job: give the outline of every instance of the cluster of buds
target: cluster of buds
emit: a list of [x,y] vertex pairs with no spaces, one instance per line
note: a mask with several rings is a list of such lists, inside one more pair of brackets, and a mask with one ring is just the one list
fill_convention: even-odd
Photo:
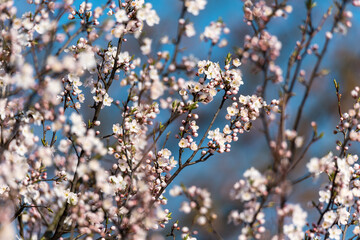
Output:
[[211,226],[211,222],[217,218],[217,216],[212,210],[212,202],[210,194],[207,190],[194,186],[187,188],[184,186],[174,186],[170,191],[170,195],[174,197],[181,195],[183,195],[190,201],[183,201],[181,205],[180,210],[186,214],[190,214],[191,212],[195,212],[195,219],[196,223],[202,226],[208,224]]
[[352,24],[351,20],[353,17],[353,13],[350,11],[344,11],[335,29],[333,30],[336,32],[338,32],[344,35],[348,34],[347,33],[349,28],[351,28]]
[[282,48],[282,44],[277,37],[264,30],[260,32],[259,36],[254,36],[252,37],[248,35],[245,36],[245,41],[243,49],[238,49],[238,53],[242,58],[243,63],[248,59],[255,63],[256,67],[260,69],[265,65],[263,64],[268,64],[270,72],[271,72],[275,75],[271,78],[273,82],[278,83],[283,81],[282,70],[279,66],[275,64],[275,60],[279,57],[281,48]]
[[251,22],[254,20],[258,23],[259,27],[263,28],[272,16],[279,17],[287,17],[287,14],[291,13],[293,9],[290,5],[283,5],[285,4],[271,6],[267,5],[266,1],[261,0],[259,1],[254,1],[256,2],[249,0],[244,0],[244,18],[248,25],[251,25]]

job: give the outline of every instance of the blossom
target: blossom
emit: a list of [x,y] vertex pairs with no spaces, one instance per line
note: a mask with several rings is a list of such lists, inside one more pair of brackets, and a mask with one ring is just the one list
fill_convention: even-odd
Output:
[[193,151],[199,150],[198,149],[198,147],[196,143],[194,142],[193,141],[190,145],[190,149]]
[[135,133],[137,133],[140,129],[140,128],[136,120],[132,120],[129,125],[129,128],[130,132]]
[[327,211],[324,215],[323,227],[326,228],[330,227],[334,222],[337,217],[337,214],[333,211]]
[[144,46],[143,44],[140,48],[142,52],[143,55],[147,55],[150,54],[151,50],[151,46],[152,40],[150,38],[147,38],[143,39]]
[[77,194],[73,192],[70,192],[69,190],[65,190],[67,191],[64,191],[64,196],[66,200],[67,198],[67,202],[72,205],[77,205],[79,199],[78,198]]
[[207,220],[205,216],[199,216],[197,219],[197,223],[200,225],[205,225],[207,222]]
[[71,132],[79,136],[82,136],[86,132],[86,128],[82,119],[81,115],[78,114],[73,112],[70,117],[70,119],[72,122]]
[[340,228],[336,225],[335,225],[329,229],[329,238],[331,239],[340,240],[340,236],[342,233],[341,229],[338,229]]
[[183,138],[182,138],[178,144],[180,148],[187,148],[189,144],[187,139]]
[[292,220],[294,224],[297,228],[301,230],[306,224],[307,213],[303,210],[299,204],[294,204],[293,206],[292,204],[288,206],[291,208],[292,208]]
[[359,226],[355,226],[355,228],[353,230],[353,234],[358,235],[360,235],[360,227]]
[[111,30],[111,34],[115,36],[113,37],[120,38],[125,31],[125,26],[122,24],[120,24],[118,25]]
[[189,203],[187,202],[182,202],[181,206],[179,210],[187,214],[189,214],[191,212],[191,208]]
[[331,163],[333,156],[331,152],[329,154],[320,159],[316,158],[311,158],[309,163],[305,166],[307,167],[309,172],[313,174],[318,175],[326,169],[331,169],[333,164]]
[[158,152],[158,162],[159,166],[163,167],[168,166],[170,162],[169,163],[169,159],[171,155],[171,151],[166,148],[163,149]]
[[32,66],[30,64],[26,63],[22,66],[21,71],[16,74],[15,74],[14,78],[19,87],[26,89],[33,87],[35,83],[35,80],[33,76],[34,71]]
[[208,139],[218,139],[220,135],[220,130],[221,129],[217,128],[214,130],[210,130],[208,133]]
[[188,12],[196,16],[199,14],[199,11],[204,9],[207,3],[207,1],[205,0],[185,0],[185,7],[186,7]]
[[320,196],[319,201],[322,202],[328,203],[330,199],[331,195],[331,192],[328,190],[325,191],[321,190],[320,192],[319,190],[319,194]]
[[134,7],[138,8],[142,7],[143,3],[144,5],[144,0],[134,0],[131,2],[131,6]]
[[47,19],[42,21],[41,21],[37,24],[34,26],[35,31],[40,34],[44,34],[45,33],[51,29],[51,22]]
[[126,186],[126,181],[124,181],[123,177],[120,175],[116,175],[118,176],[110,175],[108,179],[109,183],[113,185],[114,189],[114,193],[125,188]]
[[241,60],[240,62],[239,58],[235,58],[234,60],[233,58],[233,64],[235,67],[239,67],[241,64]]
[[182,188],[180,186],[176,185],[169,191],[169,194],[173,197],[179,196],[182,192]]
[[212,22],[210,25],[210,26],[205,27],[204,33],[202,35],[203,38],[209,39],[215,44],[219,41],[222,29],[223,24],[220,22]]
[[97,94],[99,95],[93,96],[94,101],[98,103],[99,102],[103,101],[103,96],[101,94]]
[[225,126],[223,130],[224,134],[231,134],[231,129],[229,125],[228,124],[226,125]]
[[3,184],[1,184],[0,187],[0,195],[4,194],[5,192],[9,191],[9,187],[7,185]]
[[89,70],[95,67],[96,65],[95,57],[93,52],[91,51],[86,51],[81,53],[80,53],[78,57],[79,64],[85,69]]
[[128,17],[125,10],[123,9],[118,10],[115,14],[115,17],[117,22],[122,23],[128,21]]
[[228,107],[227,106],[227,111],[230,116],[236,116],[234,115],[238,114],[239,110],[236,108],[232,106]]
[[165,88],[164,84],[158,79],[157,80],[158,76],[156,71],[156,75],[152,77],[155,78],[156,78],[151,86],[151,90],[150,88],[151,93],[151,97],[153,100],[157,99],[164,94]]
[[341,207],[343,208],[339,208],[337,209],[338,217],[338,224],[345,225],[347,224],[349,216],[350,216],[350,213],[347,211],[345,207]]
[[212,79],[220,76],[220,68],[218,63],[214,63],[210,62],[210,63],[204,73],[205,73],[205,74],[207,78],[208,79]]
[[196,30],[195,32],[194,24],[192,23],[188,23],[190,24],[186,24],[185,27],[185,33],[187,37],[191,37],[196,35]]
[[111,104],[113,101],[113,100],[107,93],[104,95],[103,104],[105,106],[111,106]]
[[197,83],[193,86],[192,90],[195,92],[198,92],[202,90],[203,86],[199,83]]
[[152,9],[152,4],[150,3],[146,3],[144,7],[139,9],[137,13],[137,17],[141,20],[146,21],[146,22],[148,26],[152,26],[156,24],[159,24],[160,19],[155,10]]
[[71,141],[63,139],[59,141],[61,142],[60,143],[58,147],[59,151],[64,152],[64,153],[67,152],[71,144]]
[[0,99],[0,116],[1,120],[4,120],[6,116],[6,110],[7,100],[6,98],[4,99]]
[[303,239],[303,232],[301,230],[297,229],[295,225],[293,224],[286,224],[288,225],[284,225],[283,230],[284,228],[284,233],[289,239],[294,240],[299,240]]

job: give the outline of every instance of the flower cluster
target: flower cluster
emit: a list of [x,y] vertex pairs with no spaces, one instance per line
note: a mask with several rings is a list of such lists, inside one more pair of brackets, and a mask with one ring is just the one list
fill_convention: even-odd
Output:
[[220,41],[220,37],[222,32],[226,34],[227,34],[231,31],[225,25],[222,21],[219,20],[215,22],[211,22],[209,26],[205,27],[205,29],[200,38],[206,41],[209,40],[211,41],[212,45],[217,45],[217,43],[219,47],[223,47],[227,45],[227,40],[224,39]]
[[[194,220],[197,224],[201,226],[206,225],[212,226],[212,222],[218,217],[212,210],[212,202],[210,194],[207,190],[194,186],[187,188],[184,186],[180,186],[175,185],[170,191],[170,195],[174,197],[181,195],[183,195],[190,201],[183,201],[179,210],[187,214],[193,212],[195,213]],[[187,235],[187,231],[182,231],[184,232],[182,236],[183,238]],[[185,229],[188,227],[182,227]]]
[[[250,168],[244,172],[243,177],[245,178],[235,183],[230,193],[232,199],[237,200],[242,204],[243,210],[240,212],[236,210],[232,210],[229,216],[229,222],[232,222],[237,225],[242,225],[241,236],[240,234],[239,239],[247,239],[253,237],[257,239],[264,233],[265,229],[262,225],[265,223],[265,215],[261,209],[261,205],[258,201],[258,198],[262,198],[268,196],[268,191],[267,186],[268,182],[265,176],[262,175],[259,171],[254,168]],[[258,227],[254,228],[255,224]]]
[[278,210],[278,215],[285,216],[291,218],[291,223],[289,224],[284,225],[284,234],[290,239],[299,240],[303,239],[304,234],[303,229],[305,226],[307,222],[307,212],[304,211],[299,204],[289,204],[280,210]]
[[243,62],[249,59],[255,63],[257,68],[262,68],[265,64],[269,64],[269,69],[274,75],[272,78],[273,82],[278,83],[283,81],[283,74],[282,70],[279,66],[275,64],[275,60],[279,57],[282,44],[277,37],[264,30],[257,36],[252,36],[246,35],[245,38],[244,48],[238,50],[239,54],[242,58]]
[[290,5],[283,4],[274,6],[268,5],[267,5],[266,1],[261,0],[259,1],[244,0],[244,18],[248,23],[249,25],[253,24],[251,23],[254,19],[261,29],[263,25],[264,25],[269,21],[271,17],[275,16],[276,17],[286,17],[287,13],[291,13],[293,9]]
[[[358,132],[359,122],[360,118],[359,111],[359,97],[358,99],[359,88],[357,87],[351,92],[355,102],[352,108],[345,113],[340,112],[340,122],[335,133],[342,133],[345,138],[343,143],[338,142],[337,149],[340,155],[336,156],[331,152],[323,158],[312,158],[307,165],[308,171],[314,175],[318,175],[325,172],[329,177],[329,181],[319,192],[319,204],[312,204],[319,210],[321,214],[317,224],[306,233],[311,237],[326,235],[333,239],[340,239],[341,235],[346,233],[341,230],[343,226],[351,225],[359,220],[359,200],[360,194],[358,177],[360,173],[358,161],[359,159],[358,155],[349,153],[349,148],[351,145],[346,142],[359,141],[353,137],[353,132]],[[353,228],[353,234],[358,235],[358,227]]]
[[185,6],[188,12],[196,16],[199,14],[199,11],[204,9],[207,3],[207,0],[185,0]]

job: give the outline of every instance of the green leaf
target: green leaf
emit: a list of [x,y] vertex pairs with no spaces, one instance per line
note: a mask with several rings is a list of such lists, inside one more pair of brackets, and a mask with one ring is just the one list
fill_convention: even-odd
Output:
[[159,124],[159,128],[161,132],[162,131],[164,127],[164,126],[161,121]]
[[197,108],[197,103],[199,102],[195,102],[193,103],[189,106],[189,110],[193,110]]
[[45,145],[45,147],[48,146],[48,143],[45,139],[41,139],[41,141],[44,147]]
[[53,210],[52,210],[48,207],[46,208],[49,212],[54,213]]
[[333,80],[334,84],[334,85],[337,91],[339,89],[339,85],[336,80],[336,79]]
[[232,54],[230,53],[228,53],[225,60],[225,65],[226,65],[230,64],[231,60],[231,58]]
[[321,132],[319,136],[318,135],[318,139],[322,138],[324,136],[324,132]]
[[312,0],[307,0],[305,4],[307,9],[309,10],[313,8],[318,4]]
[[183,191],[185,192],[187,190],[186,186],[182,183],[180,185]]
[[179,103],[179,101],[178,100],[174,100],[172,103],[172,110],[174,110],[178,107]]

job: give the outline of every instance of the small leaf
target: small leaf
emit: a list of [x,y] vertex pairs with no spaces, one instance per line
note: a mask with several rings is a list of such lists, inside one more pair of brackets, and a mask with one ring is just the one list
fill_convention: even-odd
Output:
[[41,141],[44,147],[45,145],[45,147],[48,146],[48,143],[45,139],[41,139]]
[[228,53],[225,59],[225,65],[226,65],[230,64],[231,60],[231,55],[232,57],[231,53]]
[[197,108],[197,102],[195,102],[191,104],[189,108],[189,110],[193,110]]
[[187,190],[185,185],[182,183],[180,185],[183,191],[186,192],[186,190]]
[[307,0],[305,4],[306,4],[306,8],[309,10],[313,8],[317,5],[316,2],[315,2],[312,0]]
[[54,213],[53,210],[52,210],[48,207],[46,208],[49,212]]
[[329,74],[330,72],[330,70],[328,69],[322,69],[319,74],[321,76],[325,76]]
[[178,100],[174,100],[172,103],[172,110],[175,111],[175,110],[178,106],[179,105],[179,101]]
[[336,80],[336,79],[333,80],[335,88],[337,91],[339,89],[339,85]]

